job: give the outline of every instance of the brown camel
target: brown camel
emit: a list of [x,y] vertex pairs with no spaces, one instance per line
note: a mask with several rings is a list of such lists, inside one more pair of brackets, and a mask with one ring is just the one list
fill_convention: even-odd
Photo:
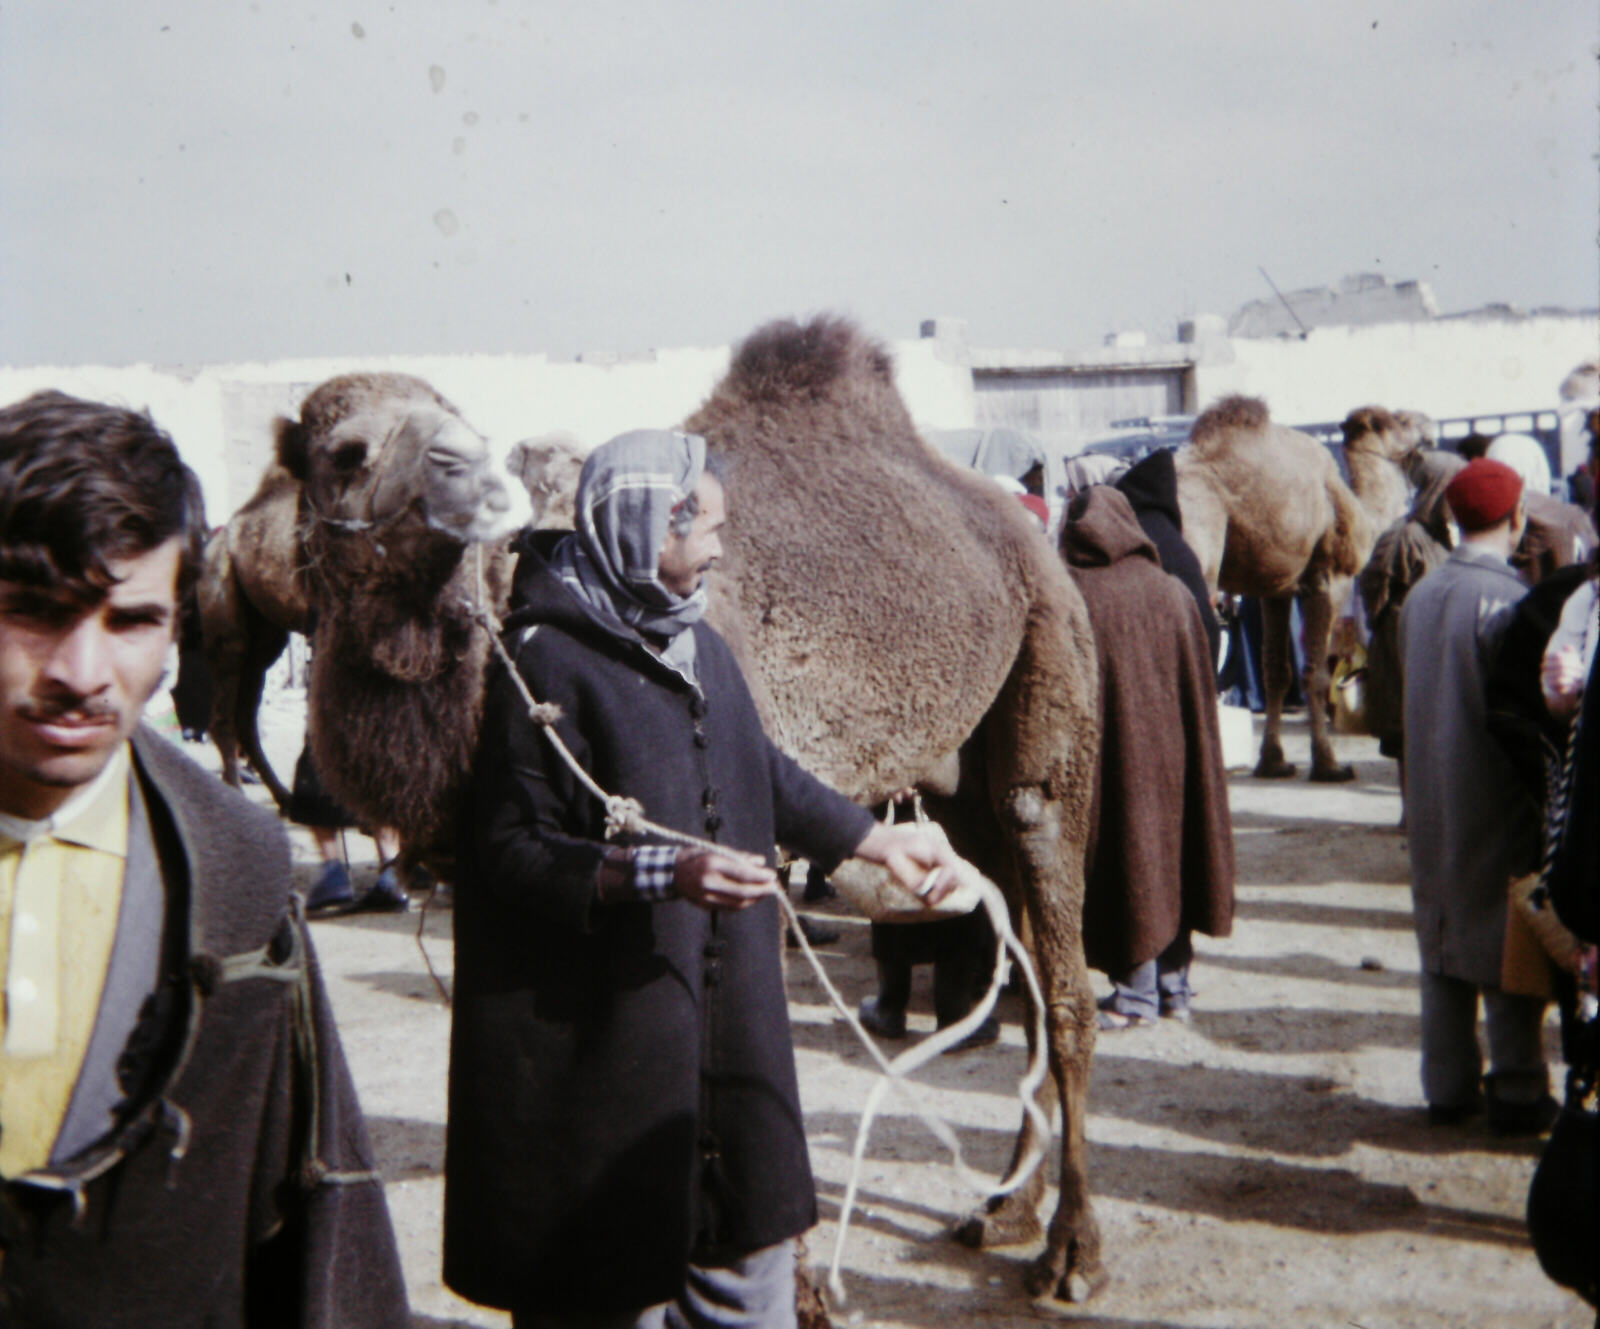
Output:
[[[451,405],[420,380],[394,374],[363,374],[330,379],[305,398],[298,421],[277,421],[278,462],[208,560],[206,579],[219,644],[241,636],[263,646],[221,655],[220,685],[235,677],[233,723],[267,776],[254,726],[261,672],[281,648],[288,629],[304,630],[315,610],[314,651],[308,698],[308,737],[324,785],[362,824],[396,828],[409,857],[447,857],[461,781],[476,738],[488,646],[465,609],[466,594],[481,587],[491,604],[503,604],[508,585],[504,539],[531,516],[526,491]],[[485,550],[482,560],[466,555],[476,545]]]
[[[1084,848],[1098,741],[1097,676],[1086,610],[1063,566],[1020,507],[984,479],[946,463],[921,442],[894,387],[889,355],[846,323],[828,319],[763,328],[742,346],[727,377],[689,423],[731,459],[728,562],[717,578],[713,616],[742,657],[775,741],[855,798],[872,803],[909,784],[924,788],[958,848],[1004,885],[1040,964],[1054,1077],[1043,1093],[1064,1106],[1061,1200],[1027,1282],[1034,1293],[1081,1302],[1104,1281],[1099,1235],[1089,1202],[1084,1127],[1095,1009],[1081,942]],[[408,839],[436,837],[452,816],[461,773],[479,722],[487,644],[471,630],[459,597],[471,586],[476,560],[415,522],[382,517],[368,498],[386,458],[344,453],[352,434],[368,442],[387,433],[359,420],[367,396],[394,414],[428,390],[374,377],[323,384],[279,439],[284,467],[304,481],[302,535],[318,617],[310,700],[313,749],[331,791],[368,820],[400,826]],[[1041,1172],[1022,1192],[988,1203],[960,1229],[971,1245],[1029,1241],[1040,1233]],[[485,545],[488,601],[498,603],[506,581],[499,546]]]
[[[257,719],[265,675],[287,645],[290,632],[310,633],[312,616],[306,577],[307,554],[302,542],[301,482],[276,461],[267,468],[254,496],[209,540],[198,586],[207,661],[214,685],[211,733],[222,759],[223,779],[238,786],[240,748],[282,807],[288,802],[288,792],[266,758],[260,743]],[[512,447],[505,463],[511,475],[521,482],[531,500],[533,526],[572,526],[571,503],[582,458],[575,440],[563,433],[525,439]]]
[[1266,722],[1256,775],[1269,778],[1292,777],[1296,768],[1284,759],[1281,743],[1282,705],[1290,682],[1290,602],[1297,598],[1302,608],[1312,750],[1312,780],[1336,782],[1354,778],[1354,770],[1336,760],[1322,699],[1328,695],[1327,645],[1334,612],[1343,602],[1351,579],[1365,564],[1375,534],[1404,513],[1407,490],[1402,464],[1422,442],[1422,416],[1404,421],[1380,407],[1362,407],[1343,422],[1352,486],[1346,485],[1331,454],[1308,435],[1271,422],[1264,402],[1234,395],[1216,404],[1196,419],[1189,444],[1177,452],[1179,494],[1184,537],[1196,551],[1210,587],[1261,599]]
[[[1021,507],[986,479],[948,463],[920,440],[895,387],[889,354],[846,322],[824,317],[804,325],[781,321],[758,330],[737,350],[726,378],[685,425],[730,461],[727,555],[717,581],[715,619],[739,652],[772,739],[822,778],[863,803],[877,803],[907,785],[922,787],[958,849],[1002,885],[1037,959],[1046,1002],[1051,1064],[1064,1118],[1060,1197],[1044,1251],[1026,1275],[1031,1294],[1082,1302],[1104,1281],[1100,1240],[1089,1197],[1084,1129],[1095,1009],[1081,938],[1085,840],[1099,737],[1096,666],[1086,609],[1065,568]],[[994,1245],[1034,1239],[1045,1180],[1041,1170],[1022,1192],[989,1201],[958,1230],[969,1245]],[[1033,1144],[1026,1122],[1016,1157]]]
[[269,466],[252,498],[207,541],[197,592],[207,665],[213,684],[210,733],[221,757],[223,780],[236,787],[240,782],[239,759],[240,748],[282,808],[290,795],[266,758],[261,745],[257,720],[265,674],[286,647],[291,632],[306,632],[310,615],[298,539],[299,482],[277,464]]
[[587,452],[571,434],[552,433],[523,440],[513,446],[508,458],[508,469],[521,480],[528,493],[533,509],[533,526],[542,529],[572,529],[575,521],[573,507],[579,476]]

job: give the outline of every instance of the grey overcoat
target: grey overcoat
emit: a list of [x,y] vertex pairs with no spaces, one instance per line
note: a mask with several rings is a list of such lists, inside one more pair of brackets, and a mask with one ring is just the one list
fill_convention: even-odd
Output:
[[1527,590],[1504,559],[1492,552],[1465,544],[1413,588],[1401,610],[1400,645],[1405,707],[1405,795],[1415,923],[1423,970],[1494,988],[1500,983],[1509,879],[1537,867],[1539,814],[1507,755],[1487,730],[1483,683],[1510,609]]

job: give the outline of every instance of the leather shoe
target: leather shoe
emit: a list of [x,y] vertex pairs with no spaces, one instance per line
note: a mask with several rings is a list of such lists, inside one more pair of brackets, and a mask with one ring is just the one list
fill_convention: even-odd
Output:
[[1560,1104],[1551,1094],[1545,1093],[1538,1099],[1528,1103],[1508,1102],[1492,1096],[1487,1101],[1487,1124],[1490,1134],[1500,1138],[1542,1135],[1552,1127],[1560,1110]]
[[[800,930],[812,948],[831,945],[841,940],[842,934],[840,929],[821,924],[803,915],[798,915]],[[800,949],[799,940],[795,937],[792,928],[785,931],[787,949]]]
[[887,1039],[904,1039],[907,1035],[905,1011],[882,1007],[878,997],[867,997],[860,1003],[859,1014],[860,1024],[870,1032]]
[[317,877],[306,897],[306,908],[308,912],[319,912],[348,906],[354,898],[351,880],[343,861],[330,860],[322,863]]

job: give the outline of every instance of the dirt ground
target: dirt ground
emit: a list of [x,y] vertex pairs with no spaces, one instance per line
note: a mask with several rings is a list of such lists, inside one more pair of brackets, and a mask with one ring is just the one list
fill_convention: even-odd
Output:
[[[1090,1108],[1091,1184],[1112,1282],[1074,1321],[1098,1329],[1307,1326],[1587,1329],[1594,1313],[1541,1275],[1521,1218],[1538,1143],[1490,1139],[1481,1123],[1430,1128],[1419,1103],[1416,966],[1394,764],[1378,757],[1372,739],[1339,739],[1360,778],[1342,788],[1231,778],[1240,884],[1233,937],[1197,939],[1195,1022],[1101,1035],[1094,1061]],[[419,949],[419,917],[358,916],[316,923],[314,931],[400,1233],[416,1328],[508,1325],[508,1317],[459,1300],[440,1285],[439,1258],[448,1017]],[[1057,1318],[1027,1301],[1020,1274],[1038,1246],[974,1253],[949,1240],[950,1226],[977,1201],[904,1100],[892,1093],[871,1140],[843,1269],[848,1302],[833,1309],[835,1323],[897,1329],[1008,1328]],[[790,964],[791,1008],[807,1124],[824,1221],[809,1241],[814,1264],[830,1257],[858,1115],[876,1072],[803,963]],[[1013,1089],[1025,1063],[1019,1005],[1007,999],[1000,1046],[941,1059],[918,1074],[929,1103],[957,1128],[969,1163],[993,1176],[1004,1166],[1020,1115]],[[852,1004],[873,989],[867,925],[837,908],[843,939],[822,953],[831,978]],[[291,688],[268,697],[268,752],[286,775],[299,744],[301,698]],[[433,911],[421,926],[420,941],[446,984],[451,970],[450,913]],[[928,973],[921,969],[911,1011],[914,1036],[933,1029]],[[375,872],[371,842],[350,836],[358,888]],[[296,833],[297,871],[309,881],[313,857],[308,836]],[[1288,755],[1305,763],[1304,727],[1290,727]],[[190,745],[190,753],[215,768],[214,753]],[[1559,1075],[1553,1015],[1546,1036]]]

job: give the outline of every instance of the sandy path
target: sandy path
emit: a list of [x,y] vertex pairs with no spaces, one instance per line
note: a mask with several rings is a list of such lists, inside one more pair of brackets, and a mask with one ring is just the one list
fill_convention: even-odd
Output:
[[[1351,787],[1232,780],[1240,876],[1238,921],[1232,939],[1198,939],[1195,1023],[1102,1036],[1096,1053],[1089,1124],[1092,1184],[1113,1282],[1076,1322],[1104,1326],[1587,1327],[1593,1313],[1541,1276],[1520,1219],[1537,1145],[1491,1140],[1480,1124],[1432,1129],[1422,1118],[1416,1076],[1416,970],[1394,768],[1367,739],[1339,740],[1361,776]],[[386,1179],[419,1326],[505,1325],[508,1318],[455,1299],[438,1281],[447,1019],[415,945],[416,918],[359,917],[316,924],[316,940]],[[973,1202],[921,1124],[894,1097],[872,1140],[844,1268],[849,1301],[834,1312],[838,1323],[892,1327],[1019,1326],[1050,1317],[1024,1299],[1020,1270],[1037,1248],[973,1254],[948,1240],[947,1229]],[[792,1006],[805,1109],[825,1221],[810,1241],[814,1261],[829,1255],[858,1113],[873,1076],[866,1055],[831,1013],[813,976],[791,967]],[[1017,1007],[1009,1005],[1001,1046],[942,1060],[919,1075],[940,1111],[958,1127],[969,1162],[993,1174],[1004,1165],[1019,1112],[1010,1092],[1025,1063]],[[872,989],[866,923],[841,915],[844,939],[824,953],[831,977],[853,1003]],[[299,743],[299,695],[281,691],[268,703],[268,751],[286,774]],[[428,917],[425,937],[436,967],[449,977],[449,913]],[[912,1029],[932,1029],[928,972],[919,970]],[[373,872],[371,842],[351,836],[358,888]],[[1290,732],[1290,758],[1306,760],[1303,729]],[[310,839],[298,833],[296,858],[310,875]]]

